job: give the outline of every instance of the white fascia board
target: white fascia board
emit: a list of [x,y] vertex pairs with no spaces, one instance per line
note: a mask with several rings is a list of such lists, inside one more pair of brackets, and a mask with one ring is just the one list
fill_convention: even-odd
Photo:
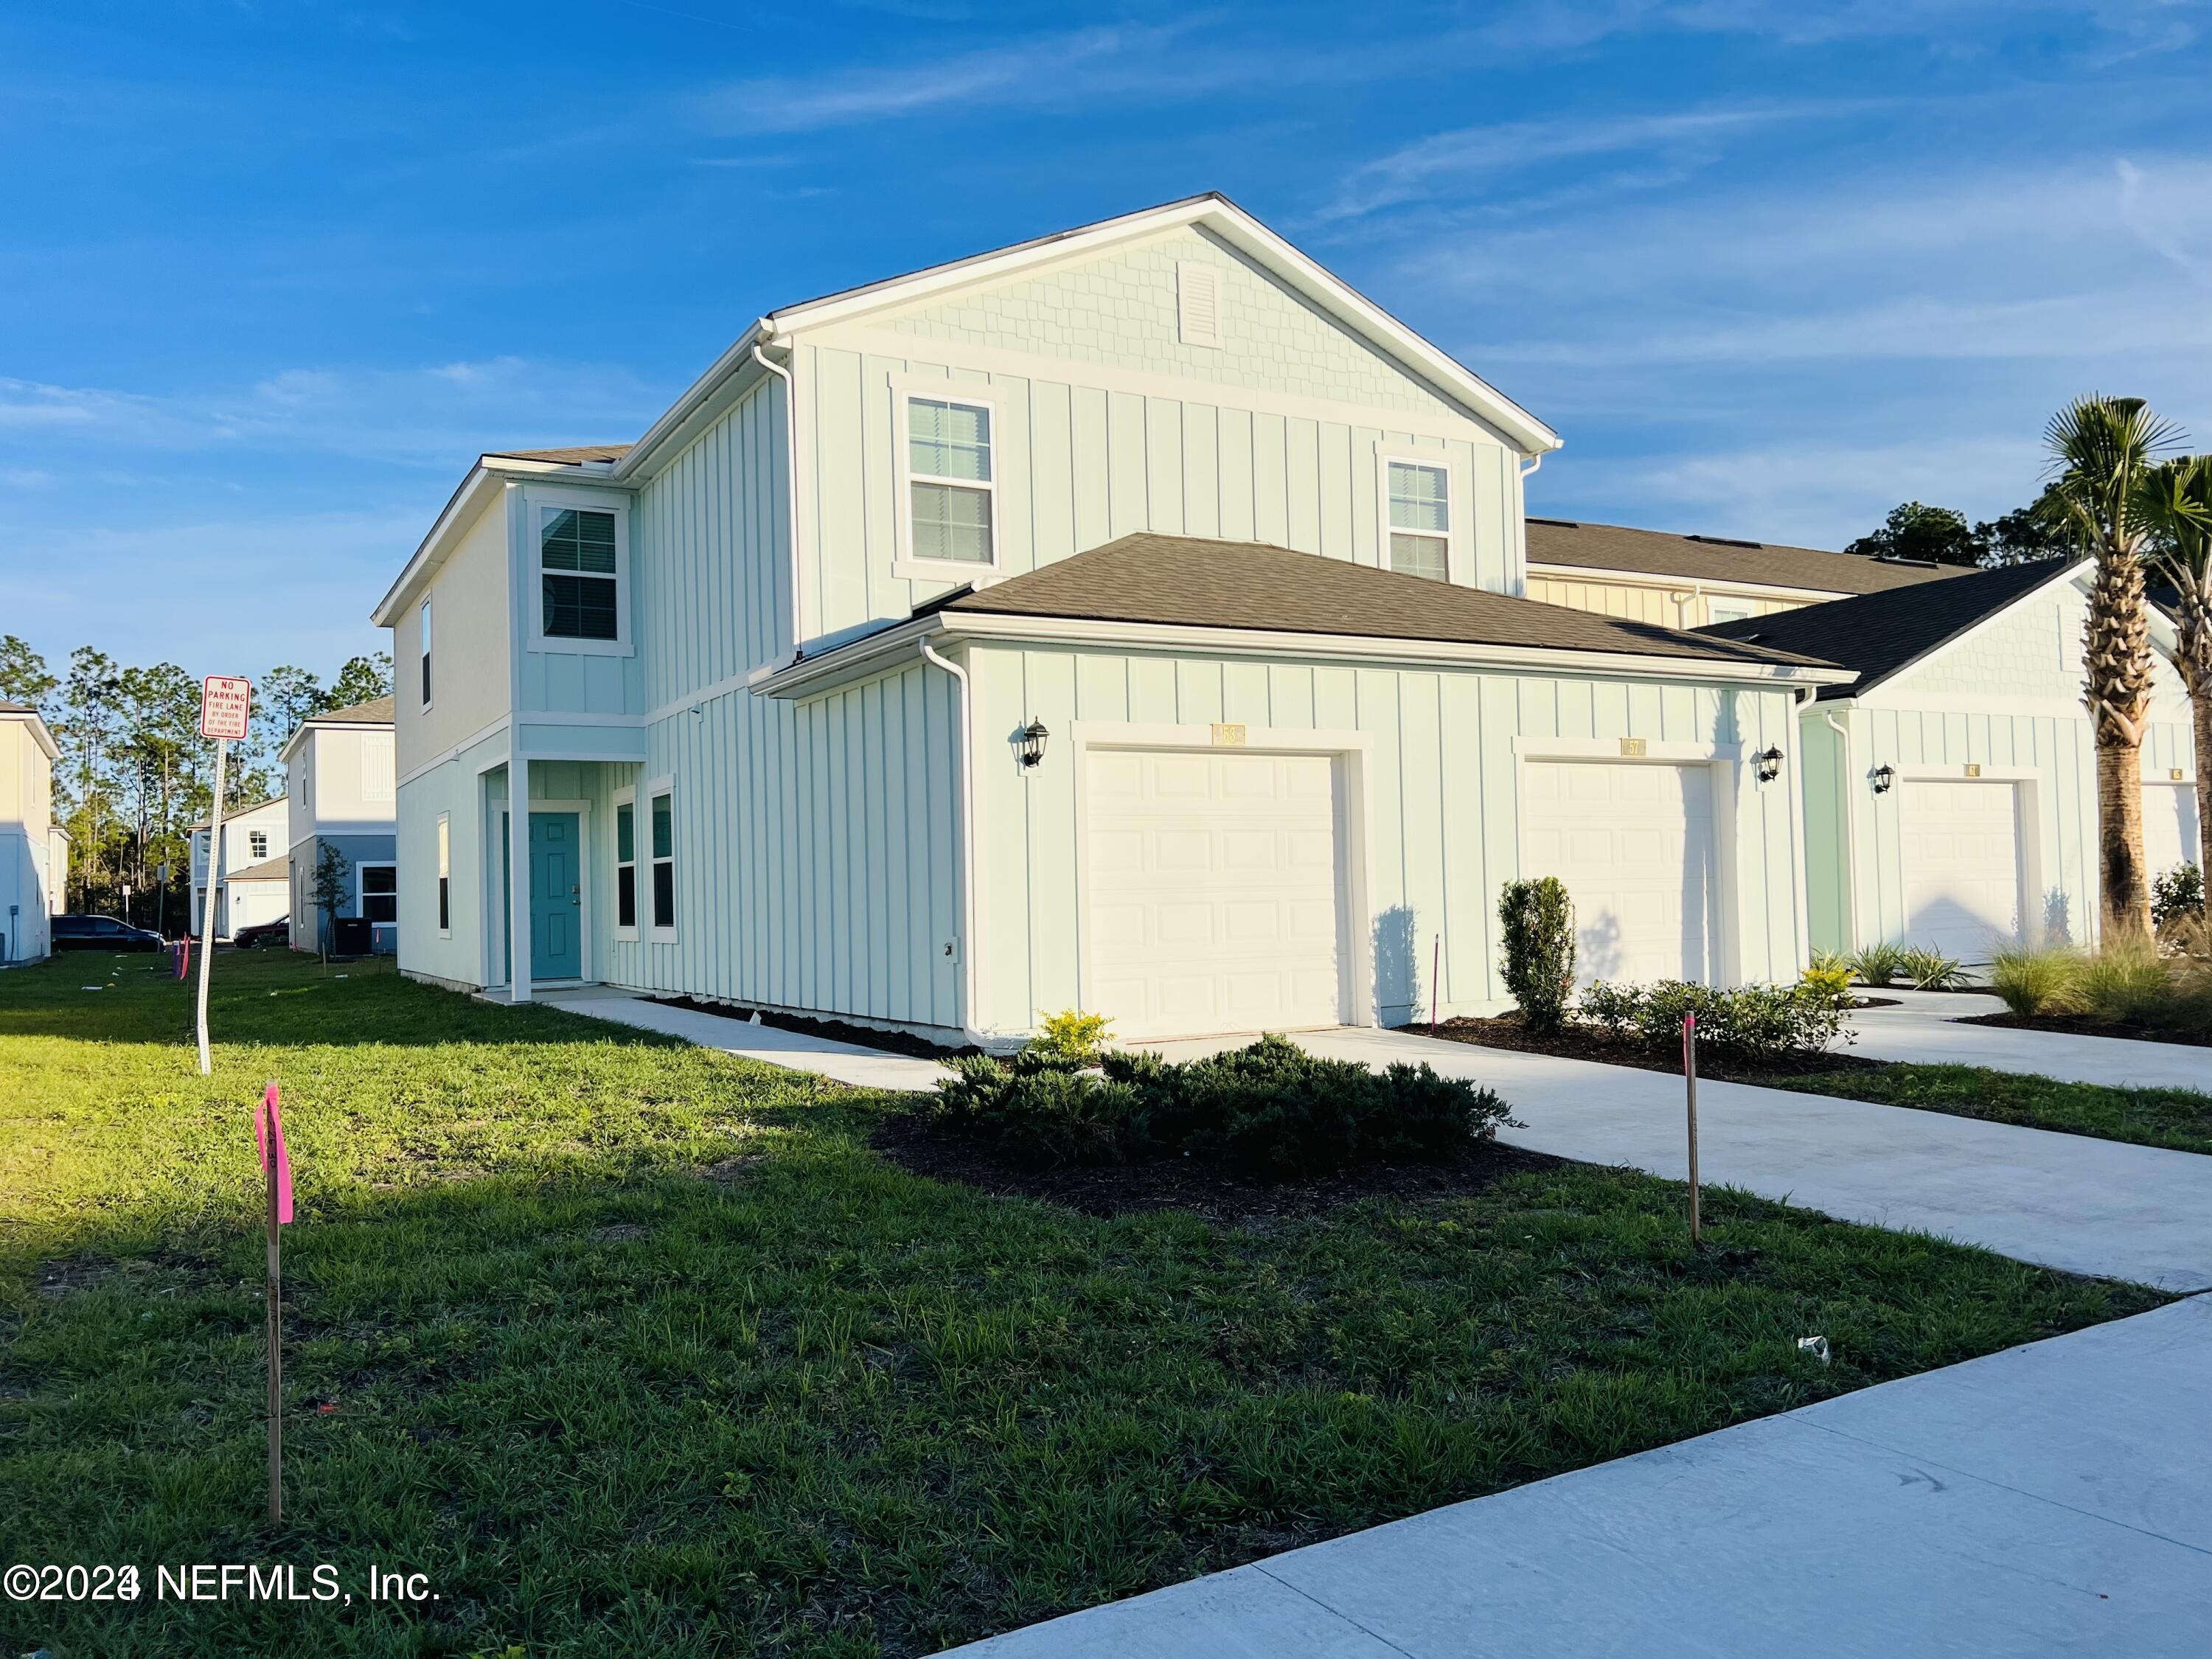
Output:
[[1675,682],[1816,685],[1847,683],[1856,677],[1849,671],[1797,665],[1740,664],[1622,653],[1581,652],[1445,641],[1018,616],[986,612],[939,612],[909,621],[779,671],[753,687],[758,694],[785,698],[812,695],[879,672],[889,659],[910,653],[922,638],[1099,646],[1127,652],[1169,652],[1273,659],[1324,659],[1442,666],[1476,666]]
[[729,386],[752,362],[753,348],[775,344],[777,331],[767,318],[757,320],[717,358],[623,456],[610,465],[610,476],[618,481],[652,476],[652,463],[686,433],[716,411],[725,390],[743,391]]
[[0,720],[27,724],[32,737],[51,763],[59,761],[58,746],[37,711],[0,711]]
[[1742,597],[1784,599],[1813,604],[1859,596],[1843,590],[1797,587],[1746,580],[1620,570],[1601,567],[1560,564],[1531,559],[1528,567],[1530,575],[1672,590],[1695,589],[1709,594],[1717,592]]
[[895,306],[909,306],[951,290],[1009,279],[1042,265],[1086,258],[1114,246],[1182,227],[1201,226],[1277,274],[1311,301],[1431,383],[1531,456],[1560,447],[1562,441],[1553,430],[1224,198],[1206,196],[1114,218],[1071,232],[958,261],[777,311],[760,325],[780,335],[852,319]]

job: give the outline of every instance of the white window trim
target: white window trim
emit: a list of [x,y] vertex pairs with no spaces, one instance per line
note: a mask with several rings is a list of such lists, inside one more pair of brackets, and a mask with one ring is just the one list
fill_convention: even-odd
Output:
[[[1444,543],[1447,584],[1461,585],[1462,572],[1459,548],[1462,515],[1452,454],[1447,448],[1429,450],[1394,446],[1382,440],[1376,444],[1376,471],[1378,515],[1377,564],[1383,570],[1393,570],[1390,538],[1396,533],[1419,536]],[[1442,471],[1444,480],[1447,526],[1443,533],[1395,529],[1390,520],[1389,471],[1393,463]]]
[[398,913],[398,864],[394,860],[356,860],[354,866],[356,890],[354,918],[364,919],[366,915],[365,905],[366,891],[364,872],[370,868],[387,869],[393,872],[394,886],[390,896],[394,901],[394,918],[392,923],[380,925],[397,925]]
[[[987,585],[1004,574],[1002,526],[998,485],[1004,475],[1006,459],[1004,407],[994,387],[901,372],[891,374],[896,476],[894,577],[936,583]],[[987,483],[914,473],[911,465],[910,404],[915,397],[984,410],[991,423],[991,477]],[[912,485],[918,481],[987,491],[990,497],[991,560],[987,563],[917,558],[914,552]]]
[[433,708],[436,681],[432,648],[434,638],[432,602],[428,596],[421,603],[418,612],[418,640],[417,689],[419,694],[425,679],[430,690],[428,694],[420,696],[419,708],[425,712]]
[[[638,859],[639,836],[649,833],[649,825],[640,822],[637,817],[638,787],[633,784],[617,789],[611,796],[610,818],[611,842],[611,869],[615,872],[615,886],[611,896],[611,938],[617,942],[635,944],[640,939],[641,923],[624,927],[620,921],[619,873],[622,867],[619,842],[619,825],[621,809],[627,805],[633,813],[633,855],[629,864],[635,872],[641,870],[649,878],[649,861]],[[640,902],[639,915],[645,915],[651,895],[636,883],[634,874],[633,892]]]
[[[524,489],[524,531],[531,635],[526,648],[533,652],[576,655],[633,655],[631,615],[632,596],[628,497],[578,490],[532,487]],[[542,538],[547,517],[568,508],[611,513],[615,520],[617,596],[616,602],[617,637],[611,641],[547,635],[544,632]]]
[[679,941],[678,926],[662,927],[653,922],[652,871],[660,860],[653,854],[651,814],[652,800],[664,793],[671,799],[671,854],[666,860],[680,879],[684,861],[678,844],[678,820],[674,805],[675,789],[672,774],[647,781],[637,792],[645,806],[638,826],[641,840],[640,867],[647,878],[640,889],[641,926],[649,943],[674,944]]
[[[442,811],[436,817],[434,846],[436,866],[434,872],[433,913],[435,936],[448,939],[452,937],[451,814]],[[443,925],[434,925],[434,920],[439,915],[439,883],[444,885]]]
[[[248,859],[256,863],[265,861],[270,856],[268,850],[268,832],[264,830],[249,830],[246,834]],[[261,845],[257,848],[254,842],[258,840]]]

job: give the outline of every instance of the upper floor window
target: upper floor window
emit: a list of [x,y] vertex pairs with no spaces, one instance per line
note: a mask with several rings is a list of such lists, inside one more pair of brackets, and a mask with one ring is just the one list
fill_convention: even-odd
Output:
[[248,833],[249,851],[251,858],[257,862],[266,860],[269,855],[269,836],[265,830],[252,830]]
[[1438,580],[1449,579],[1449,476],[1444,466],[1390,459],[1386,464],[1390,569]]
[[430,600],[425,599],[419,609],[420,638],[420,705],[427,709],[432,704],[432,611]]
[[990,403],[947,396],[909,394],[904,398],[908,517],[905,554],[915,564],[965,568],[919,574],[958,578],[968,569],[988,570],[996,565],[994,411]]
[[628,651],[630,635],[623,610],[629,599],[629,538],[617,507],[538,501],[538,636],[546,650]]

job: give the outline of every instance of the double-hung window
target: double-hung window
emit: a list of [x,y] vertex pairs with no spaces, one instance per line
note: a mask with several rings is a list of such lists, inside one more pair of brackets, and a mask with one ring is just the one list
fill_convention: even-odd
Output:
[[388,862],[363,862],[357,865],[357,914],[373,922],[396,923],[398,912],[397,865]]
[[427,709],[432,703],[432,604],[427,598],[419,607],[420,659],[420,706]]
[[635,930],[637,925],[637,852],[636,813],[635,799],[618,799],[615,807],[616,835],[616,925],[618,930]]
[[1445,465],[1391,459],[1385,463],[1390,568],[1396,572],[1442,580],[1449,579],[1450,526],[1449,476]]
[[625,638],[622,623],[622,550],[616,512],[581,507],[540,506],[538,537],[540,629],[544,640],[616,644]]
[[437,928],[441,934],[449,934],[451,930],[451,865],[450,817],[448,813],[440,813],[436,824],[436,894]]
[[907,392],[903,398],[908,505],[907,557],[917,565],[938,568],[939,577],[963,578],[970,571],[988,572],[996,566],[994,411],[989,402],[962,398],[948,391],[945,394]]
[[673,846],[672,793],[664,791],[651,793],[649,803],[652,927],[664,931],[676,927],[675,865]]
[[262,830],[252,830],[248,836],[250,858],[257,863],[265,860],[269,857],[269,840],[267,833]]

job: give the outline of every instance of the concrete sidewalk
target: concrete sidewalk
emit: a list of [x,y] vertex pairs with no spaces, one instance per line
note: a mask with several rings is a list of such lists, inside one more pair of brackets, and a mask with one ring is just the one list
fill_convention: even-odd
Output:
[[[2212,1287],[2212,1157],[2028,1129],[1928,1111],[1708,1081],[1699,1085],[1701,1174],[1706,1183],[1731,1185],[1843,1218],[1930,1232],[2047,1266],[2191,1291]],[[1528,1127],[1502,1133],[1514,1145],[1595,1163],[1627,1164],[1672,1179],[1686,1177],[1683,1083],[1673,1075],[1436,1040],[1401,1031],[1347,1028],[1297,1035],[1311,1052],[1377,1065],[1404,1059],[1494,1087]],[[1178,1059],[1242,1040],[1152,1045]]]
[[695,1044],[769,1064],[811,1072],[856,1087],[894,1091],[924,1091],[933,1088],[944,1069],[938,1061],[894,1054],[745,1020],[661,1004],[629,992],[599,987],[541,993],[538,1000],[568,1012],[681,1038]]
[[1847,1051],[1872,1058],[1921,1063],[1967,1065],[2091,1084],[2187,1088],[2212,1093],[2212,1048],[1961,1024],[1962,1017],[2005,1012],[2005,1004],[1989,994],[1884,991],[1868,994],[1897,999],[1899,1007],[1858,1010],[1851,1018],[1860,1040]]
[[1369,1530],[955,1650],[968,1659],[1577,1659],[1610,1653],[1660,1659],[1759,1659],[1798,1652],[1868,1659],[2113,1656],[2154,1659],[2212,1653],[2212,1298],[2202,1297]]

